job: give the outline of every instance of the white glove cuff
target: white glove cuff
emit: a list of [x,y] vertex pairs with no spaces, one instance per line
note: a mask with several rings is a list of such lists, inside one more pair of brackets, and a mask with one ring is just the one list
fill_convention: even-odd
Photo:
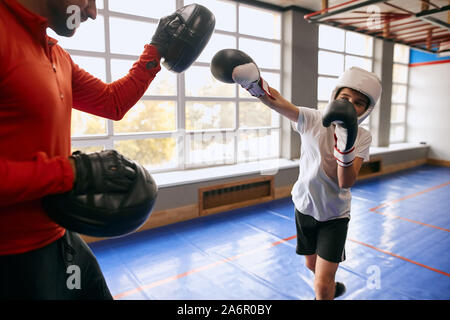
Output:
[[274,99],[270,92],[268,83],[262,78],[257,82],[255,82],[248,86],[249,87],[243,87],[253,96],[258,98],[262,96],[267,95],[271,98]]
[[344,167],[351,166],[355,158],[355,149],[354,147],[348,151],[342,152],[344,151],[340,151],[336,146],[334,149],[334,156],[338,164],[342,167]]
[[238,66],[233,69],[232,74],[232,78],[236,83],[242,85],[240,86],[246,87],[250,86],[257,81],[260,77],[260,73],[258,67],[254,64],[256,63],[247,63]]

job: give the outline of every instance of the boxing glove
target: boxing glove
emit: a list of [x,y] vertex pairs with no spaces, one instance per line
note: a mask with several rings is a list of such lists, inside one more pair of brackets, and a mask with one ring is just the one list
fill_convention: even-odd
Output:
[[108,192],[127,192],[136,179],[136,167],[135,163],[129,160],[114,150],[106,150],[99,152],[86,154],[79,151],[74,152],[71,156],[75,163],[76,173],[76,177],[73,190],[75,194],[83,194],[92,193],[94,194]]
[[123,156],[113,149],[99,152],[86,154],[78,151],[73,153],[71,157],[75,161],[76,177],[74,188],[66,193],[48,195],[42,198],[42,206],[52,220],[63,227],[76,232],[96,237],[111,237],[124,235],[138,229],[148,218],[152,211],[156,200],[158,189],[154,180],[150,174],[142,165]]
[[183,22],[177,14],[173,12],[173,14],[167,16],[160,19],[156,30],[152,37],[151,44],[157,48],[159,53],[162,57],[166,57],[168,50],[169,45],[173,35]]
[[160,19],[158,26],[151,40],[151,44],[157,48],[160,54],[164,59],[162,64],[169,70],[176,73],[182,73],[190,67],[202,52],[209,41],[214,30],[216,21],[213,13],[207,7],[194,3],[182,7],[178,9],[172,14]]
[[358,130],[357,115],[356,111],[352,103],[345,99],[333,100],[326,108],[323,114],[322,123],[324,127],[328,127],[333,123],[336,125],[334,135],[335,143],[334,152],[334,156],[339,166],[346,167],[352,165],[355,157],[355,151],[354,144],[356,140]]
[[273,98],[270,93],[268,84],[260,75],[260,70],[252,58],[242,51],[235,49],[223,49],[216,53],[211,62],[211,71],[214,77],[220,81],[227,83],[236,83],[240,85],[250,93],[253,97],[260,97],[266,95]]

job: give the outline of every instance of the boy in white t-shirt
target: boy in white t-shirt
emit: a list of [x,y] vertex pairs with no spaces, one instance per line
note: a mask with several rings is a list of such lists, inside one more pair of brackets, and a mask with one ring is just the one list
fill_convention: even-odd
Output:
[[255,62],[245,53],[236,49],[225,49],[216,53],[211,62],[211,71],[215,78],[226,83],[237,83],[247,90],[253,96],[257,97],[266,105],[292,121],[302,140],[299,177],[292,190],[292,197],[295,207],[297,235],[297,253],[305,256],[306,266],[315,273],[314,288],[317,299],[332,299],[344,293],[346,287],[341,283],[335,281],[335,275],[340,262],[345,260],[345,244],[350,216],[351,198],[350,188],[354,183],[364,160],[369,160],[369,150],[372,138],[370,132],[358,126],[368,117],[381,95],[381,82],[375,74],[360,68],[353,67],[345,71],[338,80],[336,86],[331,94],[330,102],[324,112],[309,108],[296,106],[282,97],[278,91],[270,87],[264,79],[260,77],[260,72]]
[[[363,162],[369,159],[369,149],[372,139],[370,132],[358,126],[367,118],[381,95],[381,82],[375,74],[354,66],[344,72],[338,80],[336,86],[331,95],[330,102],[324,112],[314,109],[295,106],[281,96],[279,92],[272,88],[261,78],[256,64],[247,56],[241,52],[231,52],[231,58],[226,58],[227,68],[218,76],[227,81],[226,75],[230,77],[269,107],[291,120],[302,138],[299,177],[292,190],[292,197],[295,207],[297,235],[297,253],[305,256],[306,265],[315,275],[314,288],[317,299],[332,299],[345,293],[345,285],[334,280],[339,263],[345,260],[345,244],[350,216],[351,198],[350,188],[354,183]],[[214,73],[222,72],[222,65],[225,59],[213,64]]]
[[[299,177],[292,190],[292,197],[295,207],[297,235],[297,253],[305,256],[306,266],[315,273],[314,287],[317,299],[332,299],[345,293],[345,286],[339,282],[335,282],[335,276],[339,263],[345,260],[345,244],[350,216],[351,198],[350,188],[354,183],[363,162],[369,160],[369,150],[372,139],[370,132],[357,126],[357,134],[353,145],[347,148],[347,131],[338,120],[328,127],[323,126],[324,113],[330,112],[329,107],[323,112],[314,109],[295,106],[284,98],[275,90],[267,86],[261,78],[259,88],[265,88],[266,94],[259,97],[262,102],[294,122],[294,126],[301,136],[301,149]],[[332,92],[329,106],[337,100],[343,99],[349,101],[356,111],[357,125],[361,124],[373,109],[381,94],[381,84],[376,74],[354,67],[345,72],[338,80],[336,88]]]

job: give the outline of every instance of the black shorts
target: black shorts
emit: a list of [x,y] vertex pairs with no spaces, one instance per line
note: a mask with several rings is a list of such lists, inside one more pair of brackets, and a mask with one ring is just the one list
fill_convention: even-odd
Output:
[[295,209],[297,236],[297,242],[296,253],[300,255],[308,255],[317,254],[322,258],[330,262],[339,263],[345,260],[345,245],[347,234],[349,218],[340,218],[323,222],[315,220],[313,217],[303,214]]
[[112,297],[96,259],[89,247],[76,233],[66,231],[64,236],[58,240],[42,248],[21,254],[0,256],[0,300],[8,299],[21,300],[112,300]]

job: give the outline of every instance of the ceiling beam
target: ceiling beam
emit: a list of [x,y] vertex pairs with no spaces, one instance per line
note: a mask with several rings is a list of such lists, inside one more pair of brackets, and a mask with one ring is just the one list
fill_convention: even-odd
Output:
[[305,19],[310,21],[317,22],[318,22],[324,18],[325,18],[346,12],[361,8],[367,6],[382,2],[386,2],[388,0],[367,0],[362,2],[347,6],[343,8],[335,10],[330,11],[330,10],[335,8],[340,7],[346,4],[349,4],[356,1],[350,1],[329,8],[323,12],[325,10],[323,10],[306,15],[305,14]]

